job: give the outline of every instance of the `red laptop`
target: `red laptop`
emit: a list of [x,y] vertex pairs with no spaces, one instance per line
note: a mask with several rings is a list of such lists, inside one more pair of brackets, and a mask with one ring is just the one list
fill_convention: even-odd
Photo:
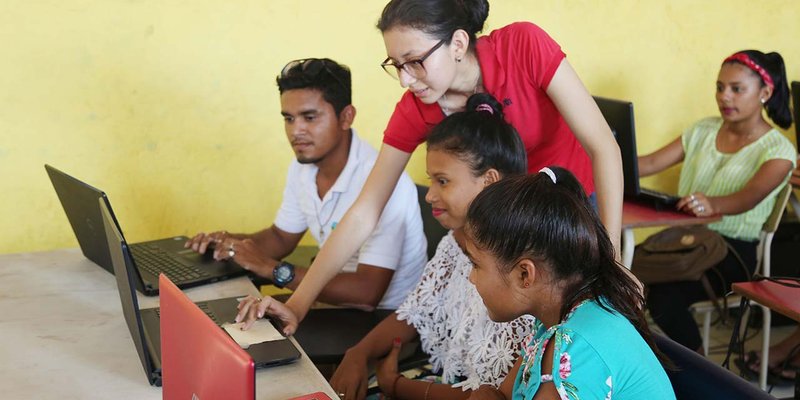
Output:
[[162,273],[159,277],[161,323],[161,347],[163,390],[163,399],[169,400],[174,399],[210,399],[253,400],[255,396],[255,365],[250,355],[246,352]]

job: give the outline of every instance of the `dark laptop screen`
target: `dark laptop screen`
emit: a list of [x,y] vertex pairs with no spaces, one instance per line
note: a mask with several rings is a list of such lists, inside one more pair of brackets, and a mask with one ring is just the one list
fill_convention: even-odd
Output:
[[634,197],[638,195],[640,191],[639,183],[638,162],[635,133],[635,129],[633,109],[633,103],[625,101],[605,98],[593,96],[600,110],[611,129],[619,146],[622,160],[623,175],[624,183],[624,193],[626,197]]

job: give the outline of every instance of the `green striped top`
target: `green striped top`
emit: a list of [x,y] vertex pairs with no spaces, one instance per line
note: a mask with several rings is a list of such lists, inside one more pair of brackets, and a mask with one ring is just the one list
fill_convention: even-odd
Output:
[[[774,159],[786,159],[796,164],[797,154],[793,144],[777,130],[772,129],[760,138],[734,153],[721,153],[716,146],[716,137],[724,121],[719,117],[711,117],[699,121],[684,132],[682,136],[682,143],[685,156],[680,176],[678,192],[680,196],[686,196],[698,191],[708,196],[724,196],[741,190],[765,162]],[[757,240],[762,226],[771,213],[776,197],[783,185],[779,185],[751,210],[735,215],[725,215],[720,222],[709,224],[710,228],[727,237],[743,240]]]

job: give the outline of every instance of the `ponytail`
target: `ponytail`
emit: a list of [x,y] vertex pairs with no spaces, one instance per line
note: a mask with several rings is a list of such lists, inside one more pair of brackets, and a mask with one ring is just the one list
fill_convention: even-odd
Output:
[[606,230],[576,177],[567,170],[559,167],[549,167],[536,174],[506,178],[489,186],[476,196],[468,209],[466,231],[477,247],[494,255],[502,273],[509,273],[520,259],[528,258],[549,271],[554,280],[565,285],[561,302],[560,319],[564,319],[570,310],[585,298],[595,299],[603,309],[619,313],[629,321],[665,365],[670,366],[669,362],[655,347],[644,313],[644,299],[635,280],[625,273],[615,259],[614,249]]
[[775,86],[772,95],[765,105],[769,118],[776,124],[782,128],[787,129],[791,126],[793,120],[789,104],[790,100],[790,93],[788,85],[784,60],[780,54],[776,52],[772,52],[765,55],[766,63],[766,67],[772,76]]
[[513,126],[504,120],[502,104],[489,94],[479,93],[471,96],[467,101],[465,111],[452,114],[435,126],[427,138],[427,149],[443,151],[453,155],[467,163],[475,176],[479,176],[493,167],[505,177],[525,173],[527,169],[527,155],[523,142]]

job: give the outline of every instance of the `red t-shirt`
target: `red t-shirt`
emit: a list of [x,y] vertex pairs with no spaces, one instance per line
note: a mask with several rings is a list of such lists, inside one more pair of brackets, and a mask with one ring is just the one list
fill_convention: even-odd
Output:
[[[545,91],[565,55],[560,47],[547,33],[533,23],[519,22],[506,26],[477,39],[476,51],[480,66],[485,90],[503,104],[505,118],[519,133],[526,148],[528,159],[528,172],[536,172],[546,166],[561,166],[571,171],[582,184],[588,194],[594,193],[591,160]],[[384,143],[411,154],[425,139],[432,128],[446,117],[438,104],[424,104],[408,90],[399,101],[384,133]]]

